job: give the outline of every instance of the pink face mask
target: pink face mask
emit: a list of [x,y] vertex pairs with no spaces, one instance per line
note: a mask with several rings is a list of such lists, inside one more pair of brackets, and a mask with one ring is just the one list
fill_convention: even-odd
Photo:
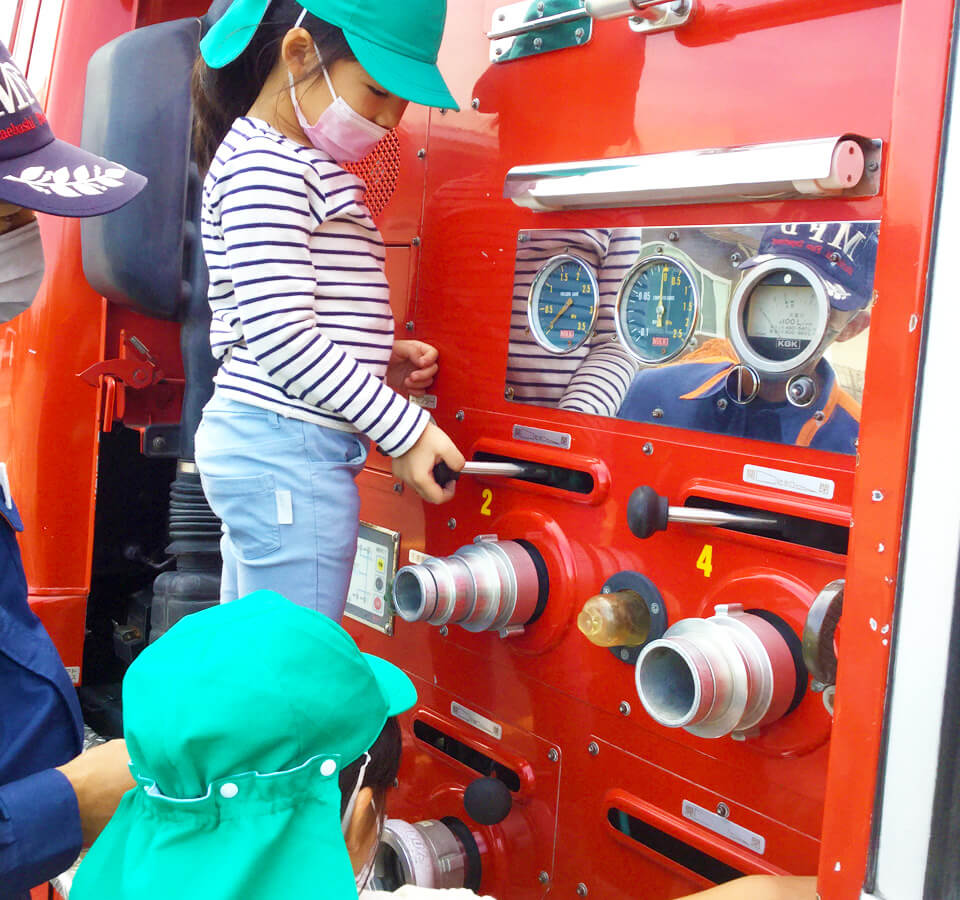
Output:
[[312,125],[307,121],[297,98],[292,74],[288,72],[291,100],[299,124],[312,146],[326,152],[338,162],[345,163],[358,161],[368,154],[379,141],[388,133],[388,129],[382,127],[360,115],[341,97],[336,94],[328,73],[317,49],[314,45],[327,85],[334,100],[321,114],[317,122]]

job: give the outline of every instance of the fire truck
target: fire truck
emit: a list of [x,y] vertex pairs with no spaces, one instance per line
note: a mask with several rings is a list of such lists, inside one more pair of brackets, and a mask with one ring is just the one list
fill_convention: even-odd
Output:
[[[359,478],[362,522],[345,623],[362,648],[398,663],[418,686],[419,704],[401,719],[406,751],[377,865],[380,884],[466,885],[500,897],[672,898],[749,873],[817,875],[821,900],[944,900],[960,896],[960,605],[960,485],[954,365],[960,314],[951,273],[960,231],[954,3],[942,0],[450,0],[439,64],[460,104],[458,113],[414,108],[356,169],[385,240],[396,332],[439,348],[441,372],[422,402],[471,462],[451,503],[431,507],[391,476],[389,460],[373,452]],[[35,303],[0,335],[0,452],[27,529],[20,538],[32,601],[78,687],[88,723],[103,735],[123,734],[119,686],[126,666],[183,615],[217,602],[219,524],[205,501],[193,457],[193,436],[214,375],[198,223],[201,179],[191,155],[190,72],[201,36],[227,4],[202,0],[4,0],[0,29],[59,134],[148,175],[149,187],[126,208],[96,220],[41,219],[47,275]]]

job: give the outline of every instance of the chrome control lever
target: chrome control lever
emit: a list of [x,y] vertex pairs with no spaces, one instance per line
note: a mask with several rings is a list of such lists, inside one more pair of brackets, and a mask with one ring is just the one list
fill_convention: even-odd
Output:
[[640,486],[632,493],[627,507],[627,519],[630,530],[638,538],[645,539],[666,528],[669,522],[723,527],[740,526],[760,530],[772,530],[778,528],[782,522],[775,516],[767,516],[750,513],[734,513],[725,511],[678,506],[670,506],[667,498],[659,495],[649,486]]

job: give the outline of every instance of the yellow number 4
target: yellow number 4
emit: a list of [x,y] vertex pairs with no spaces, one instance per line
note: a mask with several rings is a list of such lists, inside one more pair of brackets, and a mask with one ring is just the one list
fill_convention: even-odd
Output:
[[696,564],[696,568],[702,571],[706,578],[711,577],[712,571],[712,545],[706,544],[703,547]]

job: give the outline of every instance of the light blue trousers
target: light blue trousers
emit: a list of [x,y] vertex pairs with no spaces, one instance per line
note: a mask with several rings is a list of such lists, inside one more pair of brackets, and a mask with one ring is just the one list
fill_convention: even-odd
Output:
[[339,622],[343,614],[357,544],[359,501],[355,478],[367,459],[368,443],[366,437],[315,425],[234,400],[218,389],[204,409],[196,437],[196,458],[206,498],[222,522],[222,558],[221,603],[260,589],[270,589],[303,606],[313,608]]

